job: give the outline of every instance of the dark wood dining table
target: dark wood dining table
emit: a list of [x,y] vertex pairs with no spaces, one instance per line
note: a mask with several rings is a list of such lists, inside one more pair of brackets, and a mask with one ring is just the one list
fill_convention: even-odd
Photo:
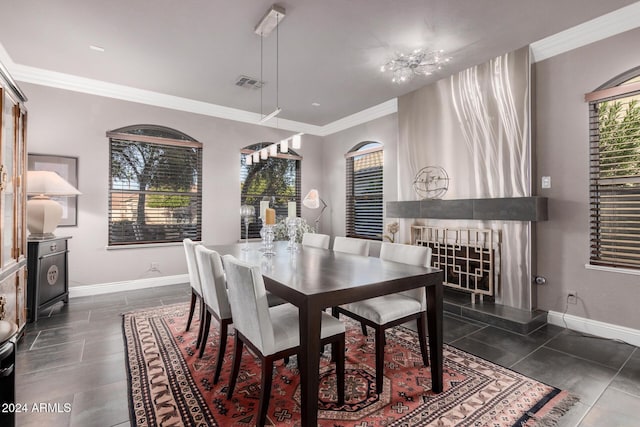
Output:
[[299,308],[300,346],[299,363],[301,391],[301,426],[317,426],[321,311],[327,308],[361,300],[422,287],[426,290],[427,299],[428,335],[433,392],[440,393],[443,389],[443,274],[441,270],[387,261],[374,257],[367,257],[302,246],[297,252],[288,250],[286,242],[275,242],[275,255],[266,255],[260,251],[262,244],[257,243],[224,245],[207,246],[223,255],[230,254],[241,260],[261,267],[266,289]]

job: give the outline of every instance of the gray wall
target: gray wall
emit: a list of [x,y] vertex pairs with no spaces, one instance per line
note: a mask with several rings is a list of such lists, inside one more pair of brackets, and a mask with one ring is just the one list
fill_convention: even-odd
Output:
[[[79,157],[79,190],[83,193],[79,199],[77,227],[58,228],[55,234],[72,236],[70,243],[70,286],[116,282],[158,276],[167,276],[186,273],[183,248],[179,245],[164,247],[106,250],[107,236],[109,145],[104,132],[133,124],[159,124],[182,131],[203,143],[203,242],[215,244],[235,242],[240,238],[239,208],[240,200],[239,151],[241,147],[260,141],[278,141],[292,133],[264,127],[63,90],[23,83],[21,87],[28,97],[28,152],[36,153]],[[302,190],[303,196],[313,186],[324,192],[321,170],[320,137],[305,135],[302,139],[302,149],[297,151],[303,156]],[[149,273],[150,262],[159,262],[160,273]],[[302,214],[306,219],[313,218],[314,212],[303,207]]]
[[397,114],[392,114],[324,137],[323,148],[323,169],[324,173],[323,180],[326,191],[323,197],[327,203],[328,207],[323,218],[321,231],[328,234],[344,236],[346,232],[345,218],[346,190],[345,182],[346,178],[346,165],[345,154],[360,142],[367,141],[381,142],[384,146],[383,156],[384,160],[383,170],[384,188],[384,201],[396,201],[398,197],[397,179],[398,175],[397,155],[398,127]]
[[[160,124],[176,128],[203,142],[205,165],[203,239],[214,244],[238,240],[237,214],[239,199],[239,170],[228,166],[237,162],[238,148],[260,140],[278,139],[289,134],[271,129],[23,83],[21,87],[28,94],[29,124],[28,146],[30,152],[79,156],[79,188],[84,193],[79,200],[79,227],[58,229],[57,233],[74,236],[70,243],[71,279],[74,284],[91,284],[150,277],[147,271],[150,261],[160,262],[161,275],[184,274],[186,270],[181,247],[106,251],[107,227],[108,144],[104,131],[136,123]],[[549,221],[538,224],[538,273],[547,277],[548,285],[538,288],[538,307],[547,310],[564,311],[566,290],[578,290],[579,304],[568,306],[568,313],[587,318],[640,329],[637,305],[640,300],[640,278],[632,275],[586,270],[584,266],[588,261],[588,151],[587,108],[583,96],[614,76],[640,64],[636,47],[640,41],[640,30],[635,30],[552,58],[535,65],[537,88],[536,126],[537,166],[535,176],[551,175],[553,188],[543,191],[537,182],[536,194],[549,197]],[[366,140],[375,140],[385,144],[385,200],[397,200],[397,115],[394,114],[323,138],[304,136],[303,141],[303,196],[311,187],[317,187],[326,198],[329,207],[323,219],[322,232],[335,235],[344,235],[344,154],[357,143]],[[315,212],[303,207],[303,216],[310,222],[315,218]]]
[[552,176],[552,189],[541,189],[538,178],[536,194],[549,197],[549,222],[538,223],[538,274],[548,277],[548,285],[538,288],[538,306],[545,310],[564,312],[567,290],[575,290],[578,294],[578,305],[568,305],[567,313],[586,318],[639,329],[638,305],[640,298],[640,276],[584,269],[589,260],[589,230],[588,163],[589,159],[588,106],[584,99],[584,94],[592,91],[620,73],[640,65],[638,50],[640,43],[640,28],[622,34],[551,58],[536,64],[536,104],[537,176]]

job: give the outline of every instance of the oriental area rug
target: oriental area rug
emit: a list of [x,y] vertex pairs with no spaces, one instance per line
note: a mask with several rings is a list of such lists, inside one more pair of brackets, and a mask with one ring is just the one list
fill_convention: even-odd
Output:
[[[577,399],[567,393],[447,345],[444,346],[444,392],[432,394],[430,369],[422,365],[417,333],[401,326],[390,329],[386,333],[384,390],[380,395],[375,393],[375,366],[373,333],[363,337],[358,324],[347,321],[345,373],[345,405],[337,406],[335,365],[330,363],[330,351],[326,350],[320,361],[319,425],[329,427],[420,426],[553,426]],[[128,374],[131,421],[131,426],[255,426],[260,393],[260,363],[245,347],[240,372],[232,400],[225,399],[231,368],[233,337],[229,338],[219,384],[213,385],[218,329],[213,319],[205,354],[199,359],[195,348],[198,326],[197,309],[189,332],[184,332],[189,308],[185,303],[123,314],[123,326]],[[292,357],[286,366],[282,360],[275,364],[271,396],[266,425],[300,426],[299,381],[296,358]]]

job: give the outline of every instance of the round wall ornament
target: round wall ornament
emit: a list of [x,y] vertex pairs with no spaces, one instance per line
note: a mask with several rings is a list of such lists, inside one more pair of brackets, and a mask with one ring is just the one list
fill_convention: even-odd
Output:
[[445,169],[439,166],[425,166],[416,175],[413,182],[413,188],[417,195],[422,199],[440,199],[447,193],[449,182],[449,178]]

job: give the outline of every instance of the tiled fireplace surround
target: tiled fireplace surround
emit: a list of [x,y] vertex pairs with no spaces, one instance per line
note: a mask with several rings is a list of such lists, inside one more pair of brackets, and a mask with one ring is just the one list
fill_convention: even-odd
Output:
[[[516,221],[525,222],[534,227],[536,222],[547,220],[547,199],[543,197],[517,197],[513,198],[499,198],[411,201],[387,202],[386,208],[387,218],[447,220],[449,225],[455,219],[466,225],[471,221],[491,221],[491,223],[507,221]],[[467,292],[445,288],[445,310],[460,316],[480,321],[520,333],[526,334],[546,323],[546,313],[535,308],[535,285],[533,275],[530,281],[521,285],[528,287],[522,291],[530,294],[531,307],[514,307],[485,299],[477,303]],[[530,239],[528,251],[535,255],[535,239]],[[496,289],[497,301],[500,301],[501,286],[497,285]]]

